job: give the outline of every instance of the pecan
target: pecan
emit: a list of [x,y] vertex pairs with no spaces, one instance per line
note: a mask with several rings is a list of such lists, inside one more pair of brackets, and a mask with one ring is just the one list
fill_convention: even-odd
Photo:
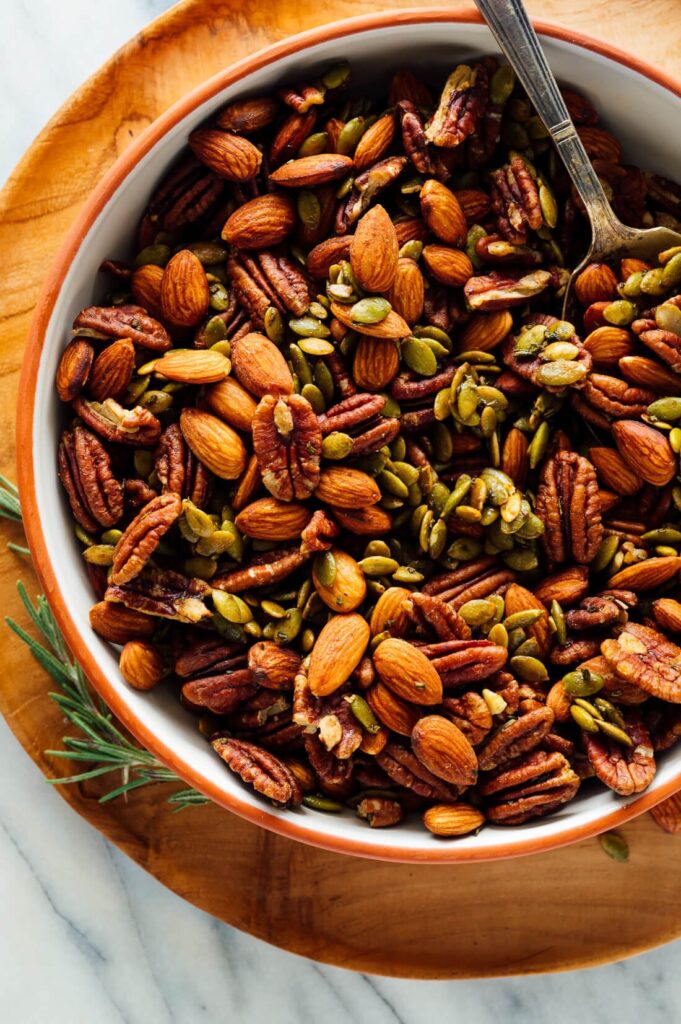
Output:
[[479,681],[495,674],[506,662],[508,655],[507,649],[484,639],[468,639],[464,640],[448,640],[422,646],[418,649],[429,659],[440,676],[443,686],[451,687]]
[[172,344],[170,336],[161,323],[149,316],[143,307],[131,304],[108,307],[91,306],[82,310],[74,320],[73,327],[76,332],[86,330],[100,337],[111,337],[119,339],[129,339],[134,343],[146,349],[162,352],[170,348]]
[[414,592],[403,604],[400,609],[408,621],[404,622],[404,629],[402,633],[408,628],[408,622],[426,636],[431,632],[435,634],[436,639],[440,641],[457,640],[465,640],[470,638],[471,632],[470,628],[458,612],[439,597],[422,593]]
[[339,534],[340,530],[332,518],[323,510],[318,510],[313,513],[310,521],[301,532],[301,554],[306,555],[316,552],[330,550],[333,539]]
[[521,824],[534,817],[546,815],[575,797],[581,780],[562,753],[542,751],[531,752],[519,764],[503,769],[487,779],[478,788],[479,793],[488,801],[486,809],[488,820],[505,825]]
[[454,800],[459,795],[457,787],[452,786],[436,776],[425,767],[409,749],[391,741],[375,758],[377,763],[395,783],[408,789],[420,796],[438,800]]
[[231,729],[240,733],[257,734],[258,738],[264,741],[271,731],[276,730],[283,724],[291,724],[291,704],[285,695],[266,690],[259,690],[242,702],[238,709],[230,714],[229,724]]
[[233,772],[237,774],[258,792],[280,806],[295,806],[302,801],[302,790],[296,777],[284,762],[269,752],[247,741],[230,738],[217,738],[212,741],[213,748]]
[[327,357],[327,365],[332,376],[335,386],[344,399],[356,394],[356,387],[339,352],[335,351]]
[[159,229],[173,231],[195,222],[208,213],[219,201],[223,195],[224,187],[222,180],[192,155],[179,163],[164,180],[151,199],[148,209],[149,220]]
[[366,211],[374,198],[395,181],[399,177],[407,163],[407,157],[392,156],[380,161],[358,175],[354,180],[353,186],[347,199],[342,202],[337,211],[335,226],[336,233],[343,236],[348,230]]
[[587,755],[597,777],[607,786],[622,796],[631,796],[646,789],[653,780],[656,770],[655,758],[650,735],[639,713],[628,710],[622,713],[625,721],[625,730],[633,742],[633,747],[626,747],[609,739],[600,733],[583,733],[582,738]]
[[600,638],[582,638],[576,639],[569,639],[564,645],[556,646],[550,652],[549,659],[552,664],[562,666],[567,666],[586,659],[596,657],[600,649]]
[[227,262],[227,273],[237,298],[249,317],[254,327],[261,329],[264,324],[264,316],[268,307],[273,306],[283,313],[287,311],[296,316],[301,316],[308,311],[310,303],[310,291],[308,282],[304,274],[288,257],[274,251],[264,251],[252,254],[243,252],[231,254]]
[[466,65],[459,65],[449,77],[442,92],[437,109],[426,129],[426,138],[435,145],[447,148],[454,148],[475,132],[480,118],[484,115],[487,95],[487,75],[482,65],[479,64],[472,68]]
[[309,556],[294,547],[269,551],[254,558],[249,566],[229,571],[214,577],[211,581],[212,587],[232,593],[238,593],[253,587],[262,587],[280,582],[302,565]]
[[326,792],[347,792],[352,779],[353,763],[350,758],[340,759],[336,757],[325,747],[318,734],[314,733],[307,733],[304,738],[305,749],[310,763],[318,778],[321,788]]
[[183,679],[196,678],[205,675],[223,674],[230,671],[246,667],[246,658],[242,646],[238,644],[227,644],[217,637],[209,636],[195,640],[186,647],[184,643],[181,652],[176,658],[174,664],[174,672]]
[[603,531],[598,493],[598,485],[594,468],[589,461],[573,452],[561,451],[544,463],[536,500],[536,513],[544,524],[545,530],[541,540],[550,569],[559,563],[571,561],[581,564],[587,564],[594,558],[603,537]]
[[325,93],[325,89],[316,84],[299,84],[294,87],[286,87],[279,89],[277,94],[282,101],[298,113],[305,113],[313,106],[317,106],[324,103]]
[[338,431],[345,433],[353,438],[353,446],[349,454],[355,456],[375,452],[392,441],[399,431],[399,419],[381,416],[385,401],[384,396],[366,393],[358,393],[327,409],[326,413],[317,418],[323,435]]
[[[654,309],[649,317],[642,318],[634,321],[631,326],[632,331],[637,335],[642,343],[654,353],[657,357],[670,366],[675,373],[681,374],[681,338],[671,331],[658,328],[654,316]],[[681,305],[681,301],[678,296],[671,300],[675,305]]]
[[403,814],[402,807],[397,800],[376,796],[363,798],[357,806],[356,812],[359,817],[369,822],[370,828],[387,827],[398,823],[402,820]]
[[551,274],[544,270],[536,270],[524,275],[523,271],[513,272],[509,271],[503,272],[493,271],[488,275],[469,278],[464,287],[464,295],[470,309],[478,311],[489,311],[509,308],[524,304],[530,299],[541,293],[551,283]]
[[540,205],[538,187],[524,159],[516,154],[506,165],[490,173],[492,208],[496,215],[499,233],[512,244],[521,245],[527,242],[530,230],[537,230],[542,227],[544,222]]
[[623,625],[627,620],[627,607],[634,607],[638,601],[636,595],[627,591],[591,596],[584,598],[576,609],[571,610],[566,613],[565,618],[568,628],[580,631],[600,627],[612,626],[616,624]]
[[252,679],[251,674],[246,667],[231,672],[199,677],[186,682],[182,687],[182,698],[190,708],[204,710],[217,715],[225,715],[230,713],[240,704],[255,693],[257,688]]
[[491,711],[482,696],[474,691],[469,691],[457,697],[444,697],[442,704],[442,711],[463,733],[473,746],[479,745],[492,729],[493,721]]
[[676,744],[681,736],[681,706],[677,705],[672,707],[656,701],[650,701],[645,710],[644,715],[645,724],[650,733],[653,749],[660,752],[669,749]]
[[124,491],[125,507],[127,512],[134,511],[141,508],[146,505],[159,493],[144,480],[136,478],[127,478],[124,483],[123,487]]
[[643,415],[648,407],[657,397],[654,392],[631,386],[621,379],[598,373],[591,373],[584,383],[580,393],[580,398],[605,416],[606,420],[625,418],[637,418]]
[[[598,654],[579,664],[578,669],[582,671],[586,670],[598,673],[603,679],[602,695],[618,704],[629,705],[638,705],[650,699],[648,694],[636,685],[628,682],[617,674],[602,655]],[[673,712],[674,708],[667,707],[667,711]]]
[[255,682],[268,689],[275,690],[287,690],[292,689],[295,676],[300,668],[301,658],[299,654],[294,651],[269,641],[262,641],[251,647],[248,653],[248,666]]
[[[233,290],[230,292],[227,309],[215,314],[224,323],[227,337],[230,341],[234,342],[244,335],[251,332],[254,326],[249,319],[245,311],[241,307]],[[211,321],[207,321],[199,327],[195,334],[193,344],[195,348],[204,349],[210,346],[211,342],[206,339],[206,326]]]
[[629,621],[616,638],[605,640],[601,646],[601,652],[612,669],[624,680],[637,686],[651,695],[672,703],[681,703],[681,649],[655,629]]
[[58,452],[58,467],[59,477],[67,493],[74,517],[86,531],[97,532],[100,527],[109,528],[115,525],[123,515],[123,492],[121,484],[114,477],[109,456],[99,440],[83,427],[75,426],[72,430],[63,432]]
[[361,727],[353,714],[347,701],[340,694],[334,694],[331,698],[323,700],[318,724],[319,736],[328,751],[332,751],[335,757],[341,760],[347,760],[359,747],[362,741],[363,733]]
[[196,623],[204,619],[212,618],[212,614],[204,603],[211,591],[210,587],[201,580],[187,577],[171,571],[163,571],[148,564],[141,574],[126,584],[109,584],[105,593],[105,600],[119,602],[130,608],[153,615],[188,623]]
[[279,166],[295,156],[303,142],[312,131],[316,121],[317,115],[316,110],[312,109],[303,114],[295,112],[288,116],[280,126],[272,142],[269,153],[269,166],[273,169]]
[[429,143],[425,133],[423,121],[415,105],[408,100],[402,100],[397,104],[396,109],[401,131],[403,147],[417,172],[428,177],[432,176],[434,169]]
[[478,752],[478,762],[481,770],[490,771],[537,747],[551,731],[554,721],[554,712],[548,707],[541,707],[517,718],[505,722],[487,741]]
[[258,405],[253,421],[253,445],[262,473],[263,483],[274,497],[287,501],[308,498],[320,481],[321,430],[315,414],[309,402],[301,396],[296,394],[286,396],[266,395]]
[[112,399],[107,399],[102,403],[90,402],[79,396],[72,403],[74,411],[90,428],[106,440],[118,443],[128,444],[141,447],[149,447],[156,444],[160,435],[161,425],[158,419],[146,409],[140,406],[127,410]]
[[153,554],[162,538],[179,516],[182,510],[182,502],[179,495],[171,493],[154,497],[138,514],[129,525],[116,545],[110,578],[111,582],[118,585],[128,583],[140,573]]
[[166,428],[161,435],[155,455],[155,470],[164,492],[172,492],[190,500],[197,507],[204,508],[210,497],[212,486],[212,475],[194,455],[184,439],[179,424],[173,423]]
[[423,593],[437,596],[457,610],[469,600],[487,597],[500,591],[515,579],[515,574],[512,570],[500,567],[494,556],[485,556],[470,561],[450,572],[433,577],[422,588]]

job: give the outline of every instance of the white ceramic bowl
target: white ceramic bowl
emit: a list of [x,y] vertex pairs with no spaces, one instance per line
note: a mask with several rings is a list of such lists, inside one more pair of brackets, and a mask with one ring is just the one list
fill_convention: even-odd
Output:
[[[134,735],[185,780],[231,810],[273,831],[336,851],[403,861],[463,861],[524,854],[565,844],[609,828],[646,809],[681,786],[681,746],[661,757],[656,778],[647,792],[636,800],[624,800],[602,788],[579,797],[552,816],[515,828],[486,827],[479,835],[448,842],[434,838],[415,820],[394,829],[373,831],[349,812],[337,817],[301,808],[293,812],[274,809],[250,792],[224,765],[196,729],[196,720],[180,707],[175,693],[160,687],[148,694],[132,690],[119,675],[116,652],[92,632],[87,616],[94,599],[73,532],[71,514],[56,475],[55,458],[62,415],[53,384],[56,367],[74,314],[98,298],[97,268],[104,258],[127,256],[131,233],[152,191],[184,145],[189,133],[230,99],[272,91],[285,82],[306,80],[319,68],[350,58],[355,80],[367,87],[402,66],[444,77],[459,62],[498,50],[490,33],[472,14],[454,16],[443,11],[402,11],[336,23],[279,43],[224,71],[177,103],[130,146],[97,188],[62,247],[39,300],[24,365],[18,427],[19,478],[30,546],[46,593],[70,645],[95,687]],[[622,142],[626,159],[662,174],[672,175],[679,165],[679,137],[670,129],[679,119],[679,87],[627,56],[550,26],[539,26],[548,60],[558,79],[579,89],[595,103],[604,120]]]

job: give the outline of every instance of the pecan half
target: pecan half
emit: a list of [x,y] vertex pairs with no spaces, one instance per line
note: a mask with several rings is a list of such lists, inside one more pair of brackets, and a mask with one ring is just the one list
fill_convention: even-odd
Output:
[[352,777],[354,766],[351,758],[340,759],[334,756],[325,746],[317,733],[307,733],[304,738],[304,745],[310,763],[318,778],[320,788],[331,795],[348,795],[351,790]]
[[639,714],[630,710],[623,713],[626,725],[626,731],[633,742],[633,747],[625,747],[599,733],[583,733],[583,742],[590,763],[596,775],[606,786],[623,796],[630,796],[643,791],[649,786],[655,775],[656,767],[651,738]]
[[357,805],[356,812],[359,817],[369,822],[370,827],[374,828],[391,826],[400,822],[403,816],[402,808],[399,802],[393,799],[373,796],[363,798]]
[[221,199],[224,189],[223,181],[192,155],[179,163],[164,180],[151,199],[148,209],[148,218],[158,228],[169,231],[173,231],[195,222],[211,211]]
[[211,581],[212,587],[232,593],[238,593],[253,587],[259,587],[274,584],[284,579],[302,565],[309,556],[300,552],[298,548],[290,547],[271,551],[255,557],[249,566],[233,570],[214,577]]
[[238,775],[258,792],[280,806],[294,806],[300,804],[302,797],[302,790],[296,777],[284,762],[271,753],[247,741],[231,738],[217,738],[212,741],[213,748],[233,772]]
[[487,77],[482,65],[475,66],[459,65],[447,80],[441,95],[437,109],[426,130],[426,138],[435,145],[447,148],[454,148],[475,132],[480,118],[485,113]]
[[484,639],[468,639],[464,640],[449,640],[421,646],[419,650],[429,659],[440,676],[444,687],[453,687],[486,679],[499,671],[506,662],[508,655],[507,649]]
[[74,517],[86,531],[97,532],[100,527],[109,528],[115,525],[123,514],[123,488],[113,475],[110,457],[98,439],[83,427],[77,426],[63,433],[58,452],[58,467],[59,477],[67,493]]
[[580,778],[572,769],[565,755],[556,752],[534,751],[526,756],[519,764],[500,770],[478,787],[478,791],[486,800],[486,811],[488,820],[505,825],[521,824],[534,817],[545,815],[574,798],[579,788]]
[[537,230],[542,227],[544,222],[540,205],[538,187],[522,157],[516,155],[506,165],[490,173],[492,208],[496,214],[499,233],[511,243],[521,245],[527,242],[530,230]]
[[622,591],[590,596],[583,599],[577,608],[569,611],[565,614],[565,620],[569,629],[580,631],[602,627],[625,624],[627,620],[627,608],[636,606],[637,598],[632,592]]
[[681,737],[681,706],[677,705],[670,707],[661,702],[651,701],[644,711],[644,721],[650,733],[653,749],[657,752],[669,749],[675,745]]
[[399,121],[404,149],[418,173],[430,177],[434,171],[433,161],[428,140],[426,136],[423,121],[416,106],[408,100],[402,100],[396,106],[396,110]]
[[227,673],[200,677],[186,682],[182,687],[182,698],[189,707],[195,710],[204,710],[217,715],[226,715],[233,711],[245,700],[255,694],[257,688],[248,669],[243,668]]
[[493,726],[493,719],[490,709],[482,696],[474,691],[469,691],[457,697],[444,697],[442,704],[442,711],[463,733],[473,746],[479,745],[489,733]]
[[612,669],[624,680],[637,686],[651,695],[672,703],[681,703],[681,649],[655,629],[629,621],[616,638],[605,640],[601,646],[601,652]]
[[469,278],[464,287],[464,295],[470,309],[477,311],[488,311],[506,309],[523,304],[546,289],[551,281],[551,273],[542,269],[525,274],[521,271],[513,273],[493,271],[488,275]]
[[322,434],[317,418],[309,402],[299,394],[284,396],[266,395],[257,406],[253,421],[253,446],[262,473],[263,483],[274,497],[287,501],[308,498],[319,482]]
[[173,423],[166,428],[161,435],[155,455],[155,468],[164,493],[172,492],[191,500],[194,505],[203,509],[210,498],[212,487],[212,474],[194,455],[185,441],[179,424]]
[[631,387],[621,379],[598,373],[591,373],[584,383],[580,393],[580,398],[605,416],[607,420],[623,418],[638,418],[645,413],[647,406],[657,399],[655,393],[638,387]]
[[375,758],[376,762],[395,783],[406,788],[423,797],[440,800],[454,800],[459,794],[457,787],[452,786],[436,776],[426,768],[410,750],[392,741]]
[[536,500],[536,513],[543,522],[546,530],[540,539],[551,570],[556,564],[568,561],[586,565],[594,558],[603,537],[597,478],[593,465],[585,458],[569,451],[561,451],[544,463]]
[[450,572],[434,577],[423,586],[423,593],[437,596],[457,610],[469,600],[487,597],[502,590],[517,578],[512,570],[500,567],[494,556],[486,556],[471,561]]
[[349,228],[357,221],[368,208],[373,199],[396,180],[402,172],[408,161],[406,157],[392,156],[380,161],[357,176],[354,181],[353,186],[347,199],[341,203],[336,215],[335,230],[338,235],[343,235],[347,233]]
[[437,640],[441,641],[470,639],[471,633],[470,628],[456,610],[440,598],[436,596],[415,592],[402,605],[400,611],[406,618],[403,629],[394,635],[404,635],[408,627],[408,622],[425,636],[434,633]]
[[201,580],[187,577],[171,571],[166,571],[147,565],[143,572],[128,583],[122,584],[109,583],[104,596],[105,600],[119,602],[130,608],[153,615],[187,623],[196,623],[202,620],[212,618],[212,614],[205,604],[205,600],[210,594],[211,588]]
[[73,324],[75,331],[89,330],[97,336],[127,339],[146,349],[164,352],[172,346],[171,338],[163,325],[148,315],[144,307],[128,304],[119,306],[105,307],[90,306],[84,309],[78,314]]
[[180,515],[182,510],[182,500],[178,494],[168,493],[154,498],[141,510],[126,529],[116,545],[110,577],[111,582],[118,585],[127,583],[140,573],[153,554],[162,538]]
[[161,423],[151,412],[140,406],[128,410],[112,399],[107,399],[102,403],[90,402],[79,396],[72,403],[73,409],[90,428],[106,440],[113,442],[144,447],[151,447],[157,443],[161,430]]
[[551,731],[554,721],[554,714],[550,707],[541,707],[517,718],[507,721],[492,735],[478,752],[478,762],[481,770],[489,771],[499,767],[537,747]]
[[340,532],[339,528],[332,518],[323,510],[316,510],[311,519],[301,532],[301,554],[306,555],[316,552],[329,550],[332,546],[332,541]]
[[245,667],[246,660],[243,648],[240,644],[226,644],[219,637],[209,636],[190,642],[188,646],[184,646],[174,662],[174,672],[183,679],[196,678],[203,675],[213,675]]
[[231,254],[227,262],[227,273],[238,300],[248,315],[254,327],[262,330],[266,310],[272,305],[284,314],[287,310],[295,316],[301,316],[308,311],[310,303],[310,291],[308,282],[304,274],[288,257],[273,251],[264,251],[252,254],[243,252]]
[[327,412],[317,418],[323,435],[338,431],[347,434],[353,438],[353,445],[349,455],[356,456],[376,452],[393,440],[399,431],[400,422],[398,418],[381,416],[385,401],[384,396],[366,393],[358,393],[329,408]]

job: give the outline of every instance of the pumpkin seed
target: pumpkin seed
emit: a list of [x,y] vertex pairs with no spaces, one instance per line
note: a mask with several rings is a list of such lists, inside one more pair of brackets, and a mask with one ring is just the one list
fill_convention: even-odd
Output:
[[149,411],[155,414],[159,414],[166,411],[172,406],[173,399],[172,395],[162,390],[146,390],[139,400],[139,404]]
[[641,535],[641,540],[647,543],[656,544],[664,544],[675,545],[681,543],[681,531],[672,527],[661,527],[648,531]]
[[392,558],[386,556],[374,555],[362,559],[357,563],[362,571],[369,576],[381,576],[394,574],[400,567],[399,562]]
[[614,832],[607,832],[598,837],[599,844],[605,853],[613,860],[623,863],[628,861],[629,857],[629,848],[625,838]]
[[223,319],[219,316],[213,316],[208,321],[205,326],[203,334],[205,342],[210,349],[219,343],[227,340],[227,328]]
[[312,337],[325,338],[330,335],[330,329],[318,318],[307,315],[299,318],[293,318],[288,321],[289,328],[300,337]]
[[318,555],[314,561],[314,573],[320,584],[325,587],[332,587],[336,578],[337,572],[337,564],[334,556],[329,550]]
[[570,713],[572,718],[581,730],[591,733],[597,733],[599,730],[596,720],[583,708],[573,703],[570,708]]
[[316,637],[314,632],[310,627],[304,629],[300,635],[299,644],[303,653],[309,653],[312,649],[316,641]]
[[307,794],[302,796],[302,804],[306,807],[315,810],[330,813],[341,813],[343,809],[343,805],[328,797],[317,794]]
[[376,479],[382,491],[401,499],[406,499],[409,494],[407,485],[402,481],[398,475],[384,468],[378,475]]
[[381,729],[381,725],[371,708],[365,699],[356,693],[345,697],[350,709],[357,720],[364,729],[371,734],[377,734]]
[[355,303],[350,310],[350,314],[352,321],[359,324],[374,325],[382,322],[392,310],[391,304],[384,298],[377,296],[370,296],[362,299]]
[[336,145],[336,152],[342,155],[349,155],[353,153],[358,143],[368,126],[366,119],[362,116],[358,116],[346,122],[339,134]]
[[664,268],[655,268],[644,273],[640,283],[641,290],[644,294],[654,296],[660,296],[665,292],[667,287],[664,283]]
[[229,293],[225,286],[219,281],[214,281],[209,284],[210,304],[210,308],[218,312],[222,312],[228,309],[230,298]]
[[644,275],[644,271],[637,271],[628,276],[625,282],[620,285],[618,291],[626,298],[637,298],[642,294],[641,289],[641,282]]
[[512,550],[504,555],[503,560],[508,567],[517,571],[530,571],[536,569],[539,564],[538,556],[535,550],[530,548]]
[[437,372],[437,360],[435,355],[424,340],[412,337],[402,343],[401,350],[401,355],[408,368],[422,376],[431,377]]
[[672,421],[681,419],[681,397],[666,397],[655,400],[647,408],[647,414],[657,420]]
[[681,337],[681,310],[675,305],[671,303],[663,303],[656,308],[655,315],[656,326],[663,330],[669,331],[677,336]]
[[636,317],[638,312],[636,306],[631,301],[625,300],[616,300],[605,307],[603,311],[603,317],[609,323],[615,326],[628,326]]
[[303,616],[299,610],[295,608],[287,611],[284,619],[280,620],[276,623],[276,631],[273,637],[274,641],[279,644],[284,644],[292,642],[299,633],[302,627]]
[[447,541],[447,530],[445,522],[440,519],[433,524],[428,540],[428,553],[430,558],[434,560],[439,559],[443,552]]
[[630,748],[634,746],[634,742],[628,734],[620,727],[606,720],[599,720],[597,724],[599,729],[609,738],[622,745]]
[[481,554],[482,548],[481,542],[472,538],[462,537],[453,542],[448,549],[448,557],[454,561],[469,561],[477,557]]
[[146,265],[156,265],[164,268],[169,261],[172,253],[170,246],[156,243],[142,249],[135,258],[133,265],[135,269],[139,268]]
[[[551,229],[555,228],[558,220],[558,205],[552,191],[544,181],[540,178],[539,191],[539,199],[540,207],[546,226]],[[539,118],[532,118],[527,126],[531,137],[533,131],[541,130],[546,131],[545,127]],[[544,137],[536,135],[532,137]]]
[[333,378],[327,364],[322,361],[318,361],[315,365],[313,371],[313,377],[314,383],[319,389],[323,396],[326,406],[332,404],[334,398],[335,388]]
[[303,385],[300,393],[310,404],[316,413],[320,415],[324,413],[326,409],[326,403],[323,395],[320,389],[315,384],[309,383]]
[[318,198],[315,192],[309,189],[302,189],[298,192],[297,199],[297,210],[299,218],[305,228],[311,231],[315,231],[319,226],[321,218],[321,206]]
[[666,262],[662,272],[661,282],[664,288],[667,289],[678,286],[681,282],[681,251],[678,251]]
[[574,697],[586,697],[591,696],[600,691],[604,684],[603,676],[598,673],[585,669],[568,672],[563,678],[562,683],[564,688],[567,693]]
[[412,239],[404,244],[399,251],[399,256],[402,258],[410,258],[416,262],[420,259],[423,249],[423,242],[416,239]]
[[217,589],[212,592],[213,604],[216,610],[221,617],[228,622],[242,625],[250,621],[253,617],[252,611],[243,599],[235,595]]
[[618,708],[605,698],[598,697],[594,699],[594,704],[604,716],[606,720],[618,726],[625,731],[626,723],[623,716]]
[[286,609],[276,602],[268,600],[263,600],[260,606],[262,610],[269,618],[280,619],[285,617],[286,613]]
[[325,88],[329,90],[336,90],[346,83],[350,75],[350,66],[346,63],[340,63],[332,68],[323,75],[321,81]]
[[503,625],[510,631],[519,628],[525,629],[539,621],[545,613],[543,609],[526,609],[507,616],[503,621]]
[[109,566],[113,563],[114,553],[114,546],[109,544],[93,544],[84,549],[82,553],[85,560],[90,564],[101,566]]
[[328,133],[324,131],[310,134],[303,142],[296,155],[300,158],[307,156],[318,155],[327,151],[328,143]]
[[515,75],[513,69],[507,64],[499,66],[492,76],[490,84],[490,96],[492,103],[502,106],[505,104],[511,95],[515,86]]
[[301,338],[299,345],[300,349],[308,356],[316,356],[318,357],[331,355],[335,350],[333,344],[325,339],[319,338]]
[[565,644],[567,640],[567,626],[562,608],[558,601],[554,599],[551,603],[550,610],[550,621],[552,621],[554,626],[556,639],[561,646]]
[[487,639],[494,644],[508,648],[509,640],[508,632],[503,624],[499,622],[493,625],[487,634]]
[[489,621],[495,613],[495,607],[493,603],[484,599],[473,599],[462,605],[459,609],[459,613],[467,624],[473,626],[479,626]]
[[541,365],[536,372],[535,378],[537,383],[547,387],[567,387],[587,377],[588,369],[585,363],[572,359],[561,358]]
[[591,564],[591,568],[596,572],[604,570],[610,563],[618,550],[619,544],[619,537],[613,534],[603,539]]
[[542,461],[547,451],[550,438],[550,427],[548,421],[543,421],[537,428],[528,448],[528,457],[530,468],[535,469]]
[[289,346],[289,355],[293,370],[302,385],[308,384],[312,384],[312,370],[306,357],[299,345],[292,342]]
[[547,361],[554,361],[560,359],[568,360],[568,361],[576,359],[580,353],[580,348],[572,343],[568,342],[558,342],[549,343],[541,354],[543,359]]
[[425,576],[412,566],[401,566],[392,576],[393,582],[408,584],[417,584],[423,582]]

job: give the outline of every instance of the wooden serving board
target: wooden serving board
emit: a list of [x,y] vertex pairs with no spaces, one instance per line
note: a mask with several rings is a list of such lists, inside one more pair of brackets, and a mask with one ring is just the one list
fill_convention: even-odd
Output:
[[[57,791],[80,814],[174,892],[230,924],[294,952],[353,969],[399,976],[453,978],[529,973],[591,965],[644,950],[681,935],[681,840],[662,834],[647,816],[624,828],[632,853],[626,866],[608,859],[595,840],[528,859],[461,866],[414,866],[355,860],[304,846],[262,830],[212,805],[173,814],[165,804],[166,786],[140,789],[127,800],[99,806],[96,789],[64,788]],[[136,135],[181,95],[225,65],[275,40],[334,18],[380,11],[381,0],[351,0],[322,7],[317,0],[185,0],[160,17],[112,58],[58,112],[19,163],[0,197],[2,356],[0,360],[0,472],[15,479],[14,422],[19,367],[30,316],[41,281],[63,234],[95,182]],[[674,74],[681,38],[676,0],[621,4],[603,0],[527,0],[530,12],[597,36],[625,49],[635,39],[637,54]],[[0,708],[17,738],[47,776],[63,774],[64,766],[43,756],[46,748],[62,746],[63,717],[46,695],[52,684],[16,638],[2,634],[3,671],[0,675]],[[0,606],[27,625],[14,590],[19,575],[34,592],[37,585],[26,561],[0,544]],[[21,527],[7,526],[6,537],[21,543]],[[574,879],[589,879],[576,897]]]

